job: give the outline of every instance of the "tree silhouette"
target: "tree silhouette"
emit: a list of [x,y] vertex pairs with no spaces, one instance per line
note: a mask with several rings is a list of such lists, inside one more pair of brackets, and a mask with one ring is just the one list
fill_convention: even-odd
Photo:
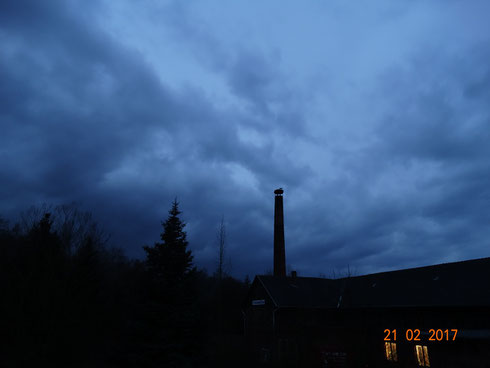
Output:
[[210,277],[203,271],[196,271],[186,237],[185,224],[180,217],[177,200],[172,203],[168,217],[162,224],[163,229],[159,241],[152,247],[144,247],[147,254],[145,262],[127,259],[118,248],[108,248],[100,234],[104,233],[92,219],[90,215],[70,205],[33,207],[23,215],[21,224],[12,227],[0,216],[0,276],[3,300],[0,304],[0,367],[44,365],[71,367],[166,367],[243,366],[236,362],[242,346],[228,336],[242,333],[243,324],[240,306],[248,287],[222,272],[222,278]]
[[178,201],[175,199],[166,221],[162,223],[164,230],[160,235],[162,242],[156,244],[152,247],[145,246],[143,247],[147,254],[147,258],[146,262],[149,270],[153,277],[166,283],[177,283],[185,279],[192,269],[192,263],[193,257],[191,251],[187,249],[188,243],[186,237],[186,232],[184,231],[185,223],[178,217],[181,213],[178,208]]
[[178,217],[181,213],[178,208],[178,201],[174,200],[167,219],[162,223],[163,231],[160,236],[161,242],[155,243],[153,247],[143,246],[146,253],[146,266],[148,273],[148,288],[149,292],[145,308],[145,332],[148,339],[146,344],[142,347],[144,356],[158,356],[159,364],[169,367],[193,366],[199,350],[198,326],[200,321],[197,301],[196,282],[196,272],[192,262],[193,258],[191,251],[187,249],[188,245],[185,229],[185,223]]
[[77,252],[77,249],[85,244],[89,237],[93,243],[95,247],[101,247],[107,244],[110,236],[104,232],[93,218],[91,212],[82,211],[76,203],[72,202],[73,203],[54,206],[45,203],[38,206],[32,206],[21,214],[19,227],[22,233],[26,233],[39,226],[41,221],[47,221],[45,217],[48,213],[50,231],[57,233],[65,252],[70,255]]

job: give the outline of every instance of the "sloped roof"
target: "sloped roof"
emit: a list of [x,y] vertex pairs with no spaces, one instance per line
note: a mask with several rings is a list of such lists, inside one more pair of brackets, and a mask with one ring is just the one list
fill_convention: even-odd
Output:
[[288,277],[256,276],[278,307],[332,308],[371,307],[449,306],[490,306],[490,258],[479,259],[373,274],[332,280],[319,278],[301,277],[292,278]]
[[261,276],[256,276],[266,289],[274,302],[277,306],[286,307],[309,307],[313,308],[317,307],[324,308],[336,306],[338,301],[339,290],[337,280],[324,279],[320,278],[300,277],[293,278],[289,277]]

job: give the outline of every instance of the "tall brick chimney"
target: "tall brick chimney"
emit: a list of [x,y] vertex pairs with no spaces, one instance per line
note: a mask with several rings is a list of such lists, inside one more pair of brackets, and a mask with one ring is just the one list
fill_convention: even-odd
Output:
[[274,276],[286,276],[285,244],[284,231],[283,206],[283,197],[282,195],[284,192],[282,188],[274,190],[275,196],[275,201],[274,224]]

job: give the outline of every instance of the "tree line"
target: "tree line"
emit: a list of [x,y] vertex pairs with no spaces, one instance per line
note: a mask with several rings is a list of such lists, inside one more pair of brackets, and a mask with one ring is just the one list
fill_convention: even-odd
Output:
[[129,259],[120,248],[109,248],[106,235],[89,213],[81,211],[74,205],[37,207],[23,214],[20,222],[11,227],[7,221],[0,219],[0,285],[1,289],[0,318],[0,366],[13,367],[33,366],[74,367],[215,367],[245,364],[247,359],[240,338],[242,334],[241,303],[248,288],[248,282],[242,282],[226,275],[223,268],[224,250],[224,224],[222,220],[219,230],[219,262],[216,273],[211,276],[195,267],[177,200],[172,203],[167,219],[163,223],[159,241],[143,247],[146,256],[144,260]]

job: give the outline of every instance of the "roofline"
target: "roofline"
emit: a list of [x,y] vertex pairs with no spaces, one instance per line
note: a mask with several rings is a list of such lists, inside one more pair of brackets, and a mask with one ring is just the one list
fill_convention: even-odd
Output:
[[385,271],[367,274],[364,275],[350,276],[337,279],[330,279],[333,280],[345,280],[370,276],[386,274],[393,274],[393,273],[406,271],[417,270],[428,268],[436,267],[439,266],[459,264],[469,262],[477,261],[481,261],[485,260],[490,261],[490,257],[485,257],[483,258],[479,258],[460,261],[442,263],[424,266],[414,267],[410,268],[400,269],[389,271]]
[[[332,279],[332,278],[301,276],[297,276],[297,278],[307,279],[324,280],[334,281],[341,280],[345,280],[364,277],[371,276],[387,274],[392,274],[398,272],[417,270],[435,267],[449,265],[461,264],[464,263],[478,261],[483,261],[485,260],[490,261],[490,257],[484,257],[482,258],[478,258],[459,261],[442,263],[435,264],[408,268],[399,269],[395,270],[378,272],[361,275],[344,277],[340,278]],[[256,275],[256,277],[262,277],[266,276],[275,277],[272,275]],[[287,279],[292,277],[286,276]]]
[[351,306],[339,308],[335,307],[313,306],[279,306],[276,304],[277,308],[282,309],[306,309],[311,310],[311,309],[334,310],[340,310],[338,309],[347,310],[372,309],[396,309],[419,308],[437,308],[458,309],[463,308],[482,309],[486,309],[490,308],[490,305],[442,305],[438,304],[426,305],[386,305],[356,306]]
[[[335,281],[340,279],[335,279],[320,277],[301,276],[297,276],[294,278],[299,279],[307,279],[320,280]],[[279,277],[291,280],[294,277],[290,276],[283,276],[265,275],[256,275],[256,277]]]

